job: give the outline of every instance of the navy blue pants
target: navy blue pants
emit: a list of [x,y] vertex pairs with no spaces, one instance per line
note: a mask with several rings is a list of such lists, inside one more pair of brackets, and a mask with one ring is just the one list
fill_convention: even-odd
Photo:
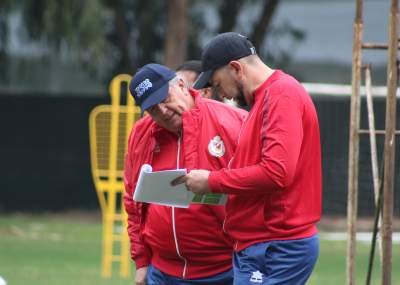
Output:
[[198,279],[194,279],[188,280],[175,277],[163,273],[152,265],[148,267],[147,275],[146,279],[147,285],[190,285],[194,284],[203,285],[233,285],[233,274],[232,270],[227,271],[210,277]]
[[266,285],[284,284],[287,285],[300,285],[305,284],[311,274],[319,254],[319,238],[317,234],[311,237],[303,239],[283,241],[274,241],[256,244],[234,254],[233,259],[234,281],[234,285],[250,284],[255,285],[259,284]]

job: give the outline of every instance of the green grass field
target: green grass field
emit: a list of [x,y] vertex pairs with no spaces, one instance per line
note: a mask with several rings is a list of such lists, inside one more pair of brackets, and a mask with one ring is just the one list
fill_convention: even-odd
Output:
[[[61,216],[45,215],[36,216],[16,215],[0,216],[0,275],[6,280],[8,285],[79,285],[134,284],[132,280],[121,279],[117,275],[118,271],[114,270],[112,279],[101,279],[100,274],[101,248],[101,221],[96,217],[89,218],[72,215]],[[308,284],[313,285],[321,284],[326,285],[332,285],[345,284],[345,263],[346,241],[326,241],[322,240],[320,257],[313,274]],[[357,260],[357,284],[365,284],[365,280],[369,251],[369,244],[359,242]],[[393,247],[393,284],[400,284],[400,245],[396,244]],[[376,264],[372,284],[380,284],[379,259],[375,259]],[[132,273],[134,269],[132,264]]]

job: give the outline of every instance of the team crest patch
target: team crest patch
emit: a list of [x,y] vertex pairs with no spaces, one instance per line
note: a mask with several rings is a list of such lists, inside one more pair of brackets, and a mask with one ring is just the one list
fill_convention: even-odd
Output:
[[212,139],[211,139],[208,145],[208,150],[211,155],[217,157],[221,157],[223,156],[225,152],[225,148],[224,143],[220,137],[221,136],[216,136]]

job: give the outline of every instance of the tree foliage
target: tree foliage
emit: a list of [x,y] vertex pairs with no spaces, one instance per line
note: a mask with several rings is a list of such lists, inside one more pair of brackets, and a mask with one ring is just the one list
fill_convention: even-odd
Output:
[[[259,11],[258,16],[248,20],[251,27],[247,34],[253,42],[262,57],[272,60],[278,59],[283,62],[290,60],[290,52],[263,50],[270,38],[288,35],[296,42],[303,40],[304,33],[288,24],[284,27],[271,27],[272,20],[280,1],[276,0],[221,0],[217,1],[203,0],[176,0],[166,1],[148,0],[144,1],[138,0],[23,0],[15,2],[11,0],[3,0],[0,5],[0,16],[13,12],[22,13],[23,25],[31,40],[43,42],[49,47],[49,54],[66,54],[77,61],[94,74],[99,70],[107,70],[107,74],[126,72],[131,73],[137,68],[151,61],[163,62],[175,67],[187,58],[200,58],[201,46],[207,38],[218,33],[228,31],[243,31],[239,18],[242,12],[253,5],[258,5]],[[5,43],[7,39],[6,20],[0,20],[0,57],[5,54]],[[208,22],[212,11],[217,18],[217,25],[211,28]]]

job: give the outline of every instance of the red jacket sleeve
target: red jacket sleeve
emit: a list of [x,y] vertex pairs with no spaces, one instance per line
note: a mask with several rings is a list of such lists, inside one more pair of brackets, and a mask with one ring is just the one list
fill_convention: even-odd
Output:
[[128,215],[128,225],[127,229],[130,240],[131,250],[131,256],[136,264],[136,268],[144,267],[150,264],[151,252],[145,245],[143,242],[142,233],[142,220],[144,216],[143,208],[144,204],[133,201],[133,194],[136,184],[138,173],[134,172],[132,160],[132,140],[134,137],[134,132],[132,132],[129,139],[128,146],[128,151],[125,157],[124,178],[125,189],[124,198],[123,196],[125,209]]
[[294,98],[290,98],[285,94],[279,94],[279,96],[266,96],[262,106],[263,110],[261,133],[262,142],[261,153],[261,160],[256,164],[241,168],[231,169],[225,169],[211,172],[209,179],[209,185],[213,192],[233,194],[265,194],[265,191],[272,191],[284,188],[291,184],[294,177],[299,156],[303,134],[302,117],[302,107]]

